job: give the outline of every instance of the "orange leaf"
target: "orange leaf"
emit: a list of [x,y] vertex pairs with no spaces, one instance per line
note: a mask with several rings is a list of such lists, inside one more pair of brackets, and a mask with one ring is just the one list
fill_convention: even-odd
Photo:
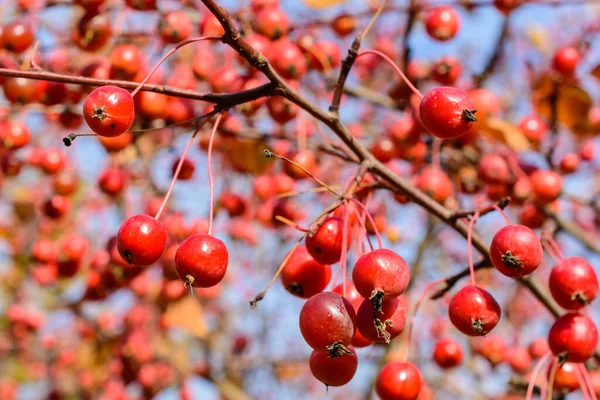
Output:
[[199,338],[205,338],[208,332],[206,324],[203,317],[203,308],[197,299],[191,295],[187,295],[181,300],[170,305],[164,315],[166,324],[170,326],[176,326],[184,329],[193,335]]
[[307,6],[311,8],[318,9],[325,8],[337,5],[345,2],[347,0],[304,0],[304,2]]
[[482,134],[484,134],[489,137],[505,144],[515,151],[522,151],[529,150],[531,146],[528,140],[515,125],[496,117],[489,117],[484,123],[480,130]]

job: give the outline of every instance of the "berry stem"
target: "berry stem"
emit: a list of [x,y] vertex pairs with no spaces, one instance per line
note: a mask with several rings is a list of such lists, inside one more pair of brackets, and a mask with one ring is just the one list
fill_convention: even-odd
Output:
[[357,204],[362,208],[374,229],[376,238],[377,238],[378,244],[379,249],[383,248],[382,241],[379,230],[378,229],[370,213],[367,209],[361,202],[354,198],[349,198],[349,200],[353,201]]
[[[591,378],[587,369],[583,363],[578,365],[580,371],[584,381],[585,386],[587,386],[588,391],[592,400],[598,400]],[[585,394],[584,386],[583,384],[582,386],[582,390]]]
[[432,166],[436,168],[441,169],[440,166],[441,164],[440,155],[442,143],[442,139],[437,137],[434,137],[432,145]]
[[512,222],[505,212],[495,203],[492,206],[494,209],[500,213],[507,223],[508,225],[512,225]]
[[275,219],[291,227],[303,232],[309,232],[310,230],[306,228],[302,227],[295,222],[288,219],[282,216],[278,215],[274,217],[276,218]]
[[295,250],[304,239],[308,233],[306,231],[296,242],[292,248],[285,257],[280,265],[266,289],[257,295],[254,299],[250,301],[250,307],[255,308],[258,302],[262,300],[273,285],[276,281],[280,275],[283,269],[293,254]]
[[539,374],[540,370],[546,362],[551,356],[551,354],[549,351],[547,354],[540,358],[534,367],[531,373],[527,390],[525,400],[532,400],[534,388],[537,377]]
[[366,50],[357,55],[356,59],[367,54],[372,54],[377,55],[381,57],[389,63],[400,76],[407,86],[417,95],[418,95],[421,100],[423,97],[422,93],[412,84],[395,62],[382,52],[375,50]]
[[[576,365],[575,368],[575,374],[579,385],[581,389],[584,400],[591,400],[591,398],[589,394],[589,389],[588,384],[583,375],[582,371],[580,367],[583,366],[582,364],[580,365]],[[585,370],[585,367],[582,368]]]
[[139,91],[143,86],[151,77],[165,60],[182,47],[188,44],[202,41],[207,40],[222,40],[222,36],[208,36],[204,37],[199,37],[186,40],[179,43],[172,49],[162,57],[159,61],[153,68],[139,84],[131,93],[131,96],[134,97]]
[[548,387],[546,399],[548,400],[552,400],[553,386],[557,371],[559,366],[559,361],[556,357],[553,361],[552,366],[550,371],[550,375],[548,381]]
[[541,234],[544,247],[553,258],[557,262],[563,259],[564,256],[560,248],[556,242],[548,232],[544,231]]
[[[333,281],[331,287],[331,291],[336,287],[337,281],[344,266],[344,259],[346,255],[344,254],[345,242],[342,242],[342,252],[340,260],[340,264],[337,270]],[[345,231],[347,227],[346,223],[348,219],[348,208],[346,204],[342,205],[342,210],[341,217],[344,222],[343,228],[343,237]],[[345,273],[342,279],[345,280]],[[344,295],[345,298],[345,292]]]
[[440,279],[435,281],[428,284],[422,292],[420,297],[416,303],[409,323],[407,338],[406,343],[406,350],[404,354],[404,362],[408,361],[410,352],[412,335],[417,313],[419,309],[421,304],[429,292],[437,285],[445,282],[445,279]]
[[179,160],[178,164],[167,192],[161,205],[158,211],[155,216],[155,219],[159,219],[169,199],[182,167],[183,163],[192,144],[196,136],[207,120],[204,120],[193,133],[187,143],[182,155]]
[[212,230],[214,215],[214,182],[211,163],[212,151],[217,129],[223,115],[221,112],[217,117],[212,130],[209,142],[207,157],[207,166],[208,172],[210,193],[209,208],[209,220],[208,235],[212,235]]
[[373,251],[373,245],[372,245],[370,237],[366,234],[366,226],[365,224],[366,214],[363,212],[361,216],[356,209],[351,210],[353,211],[354,215],[356,215],[358,220],[360,224],[361,232],[359,239],[362,241],[364,240],[364,236],[366,236],[368,243],[370,247],[371,251]]
[[473,225],[480,215],[480,213],[478,210],[469,222],[467,234],[468,250],[468,259],[470,272],[471,282],[472,285],[475,286],[475,276],[473,260],[472,237]]

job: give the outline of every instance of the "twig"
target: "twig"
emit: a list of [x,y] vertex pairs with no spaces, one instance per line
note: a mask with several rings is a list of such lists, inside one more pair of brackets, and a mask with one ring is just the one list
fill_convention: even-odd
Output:
[[578,226],[574,223],[568,220],[562,218],[548,207],[545,207],[541,210],[556,223],[559,228],[567,232],[576,238],[582,243],[589,249],[600,255],[600,246],[598,243],[598,239],[593,238],[588,235]]
[[481,87],[484,82],[489,78],[496,68],[502,55],[503,51],[504,43],[508,36],[510,15],[509,13],[504,19],[500,34],[499,36],[493,52],[482,72],[474,78],[477,87]]
[[476,210],[459,210],[455,211],[451,217],[451,219],[455,220],[463,218],[471,218],[477,211],[481,217],[482,216],[490,212],[494,211],[496,206],[502,209],[506,208],[510,202],[511,198],[507,196],[501,199],[494,204],[488,205]]
[[[429,299],[436,300],[442,297],[456,285],[461,279],[466,277],[470,275],[470,268],[468,267],[458,273],[447,278],[445,280],[446,287],[439,290],[432,295]],[[483,269],[492,268],[491,263],[487,260],[482,260],[474,265],[474,270],[478,270]]]

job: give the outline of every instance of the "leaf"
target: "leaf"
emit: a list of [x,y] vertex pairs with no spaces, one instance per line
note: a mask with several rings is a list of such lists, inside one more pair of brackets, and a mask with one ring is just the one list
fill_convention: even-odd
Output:
[[330,7],[344,3],[347,0],[304,0],[305,5],[311,8],[316,9],[320,9]]
[[554,95],[556,95],[556,114],[557,121],[564,125],[574,133],[580,135],[587,133],[590,127],[589,112],[592,107],[592,99],[588,93],[575,83],[569,82],[555,83],[551,77],[547,75],[539,80],[535,86],[532,96],[532,101],[536,111],[550,121],[552,114]]
[[552,43],[551,37],[546,29],[542,26],[536,23],[532,23],[527,26],[526,30],[526,34],[531,44],[544,54],[547,55],[551,54],[553,46],[553,41]]
[[591,71],[591,75],[595,78],[599,80],[600,80],[600,64],[599,64]]
[[181,300],[169,305],[164,315],[165,321],[168,326],[174,326],[182,328],[198,338],[206,338],[208,331],[204,318],[203,308],[197,299],[191,295],[187,295]]
[[489,117],[484,123],[480,130],[482,134],[505,144],[512,149],[516,151],[522,151],[529,150],[531,146],[529,141],[516,126],[506,121],[496,117]]
[[265,141],[261,139],[240,139],[232,138],[227,140],[224,152],[227,160],[236,171],[241,172],[255,174],[263,173],[270,164],[274,161],[264,156],[264,150],[268,147]]

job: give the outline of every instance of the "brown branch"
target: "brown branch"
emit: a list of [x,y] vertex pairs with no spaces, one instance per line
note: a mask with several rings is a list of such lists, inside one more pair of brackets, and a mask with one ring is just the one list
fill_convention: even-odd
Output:
[[508,196],[501,199],[494,204],[485,206],[476,210],[456,210],[450,218],[455,220],[457,219],[466,218],[470,219],[475,213],[479,212],[479,216],[482,216],[486,214],[496,210],[495,206],[496,206],[503,210],[507,207],[510,202],[511,198]]
[[406,71],[410,58],[411,50],[408,44],[408,40],[411,31],[414,25],[418,9],[418,1],[414,0],[411,0],[409,6],[405,30],[403,40],[403,46],[402,65]]
[[[445,279],[446,286],[436,292],[430,296],[430,299],[436,300],[442,297],[456,285],[461,279],[466,277],[470,275],[470,269],[471,268],[467,267],[460,272]],[[474,265],[474,270],[476,271],[482,269],[493,268],[490,262],[486,260],[482,260]]]
[[[210,102],[217,104],[223,108],[227,108],[263,97],[275,94],[275,85],[271,82],[258,87],[235,93],[219,94],[221,93],[202,93],[164,85],[148,84],[143,85],[141,90],[154,92],[177,97]],[[135,89],[139,83],[119,80],[99,79],[86,77],[61,74],[44,71],[22,70],[0,68],[0,76],[13,77],[84,85],[97,86],[112,85],[131,90]]]
[[600,246],[598,243],[598,239],[591,237],[584,231],[578,226],[574,223],[568,220],[562,218],[548,207],[545,207],[541,210],[556,223],[559,228],[567,232],[576,238],[582,243],[589,249],[600,255]]
[[508,36],[509,28],[510,13],[504,17],[503,25],[492,55],[481,73],[474,77],[475,82],[477,87],[480,87],[491,75],[497,67],[503,52],[504,44]]

